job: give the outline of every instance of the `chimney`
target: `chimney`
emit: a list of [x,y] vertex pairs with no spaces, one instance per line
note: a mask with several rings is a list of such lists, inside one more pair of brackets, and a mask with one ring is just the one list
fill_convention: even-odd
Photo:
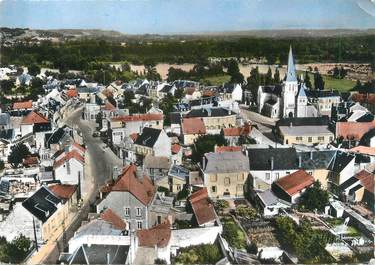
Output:
[[310,151],[310,158],[312,161],[313,157],[313,151]]
[[205,168],[205,161],[206,163],[205,158],[203,155],[202,160],[202,170],[206,169]]
[[108,251],[106,254],[107,265],[111,264],[110,263],[110,255]]
[[300,169],[302,166],[302,159],[301,154],[298,158],[298,165]]
[[270,160],[271,166],[271,170],[275,169],[274,168],[274,157],[271,157],[271,162]]

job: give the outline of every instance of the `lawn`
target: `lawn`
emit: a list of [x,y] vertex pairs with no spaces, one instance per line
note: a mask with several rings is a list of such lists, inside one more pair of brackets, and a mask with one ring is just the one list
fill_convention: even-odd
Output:
[[221,85],[230,81],[230,76],[225,74],[223,75],[214,76],[203,78],[205,79],[200,80],[201,83],[206,83],[212,85]]
[[[346,92],[352,89],[356,84],[356,82],[351,80],[345,79],[337,79],[332,77],[328,75],[322,75],[323,79],[325,83],[325,90],[331,90],[329,89],[337,90],[341,92]],[[309,73],[309,76],[312,84],[314,87],[314,75],[311,73]],[[306,73],[302,71],[298,71],[298,75],[303,74],[305,74]]]
[[223,225],[223,236],[229,244],[229,245],[238,249],[245,249],[247,245],[246,235],[244,233],[233,219],[232,217],[225,217],[221,219],[221,221]]

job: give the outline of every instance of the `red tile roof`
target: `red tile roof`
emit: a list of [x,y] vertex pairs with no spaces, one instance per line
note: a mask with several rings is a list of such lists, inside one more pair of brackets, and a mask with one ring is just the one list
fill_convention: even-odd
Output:
[[41,114],[35,111],[31,111],[28,115],[24,117],[21,123],[22,124],[42,124],[49,123],[49,120]]
[[372,193],[374,193],[374,181],[375,175],[365,170],[361,170],[363,171],[358,172],[355,176],[361,183],[363,187],[367,190]]
[[373,122],[337,122],[336,125],[336,137],[342,137],[346,139],[360,140],[365,133],[374,128],[375,128],[375,121],[371,121]]
[[215,152],[219,153],[224,152],[235,152],[243,150],[241,146],[216,146],[215,148]]
[[74,87],[73,89],[69,89],[66,91],[66,95],[70,98],[76,97],[78,96],[78,92]]
[[78,148],[83,154],[86,150],[85,147],[84,147],[81,145],[75,142],[72,144],[74,145],[72,146]]
[[174,154],[180,153],[178,152],[181,150],[181,146],[178,144],[173,144],[171,147],[171,152]]
[[139,121],[148,121],[159,120],[163,120],[163,114],[148,113],[146,114],[140,114],[134,115],[120,116],[112,118],[112,121],[120,121],[124,122]]
[[163,247],[167,246],[171,237],[171,230],[169,221],[167,221],[154,227],[150,229],[146,229],[137,231],[137,236],[139,240],[139,246],[146,247],[153,247],[157,246],[162,248]]
[[130,137],[133,141],[134,143],[136,141],[139,135],[138,133],[134,133],[130,134]]
[[196,90],[195,87],[190,87],[186,89],[186,94],[189,95],[193,95],[193,94],[195,91]]
[[349,150],[351,152],[365,154],[375,156],[375,147],[359,146],[357,146]]
[[276,184],[277,185],[291,196],[292,196],[297,193],[306,188],[314,183],[314,178],[304,170],[299,170],[282,178],[275,182]]
[[197,221],[199,225],[202,225],[206,223],[214,221],[216,218],[216,214],[212,203],[210,200],[209,201],[207,188],[202,188],[191,195],[189,199],[190,202]]
[[35,165],[39,163],[39,160],[37,156],[27,156],[23,161],[23,165]]
[[148,176],[143,176],[143,179],[139,178],[136,174],[137,169],[135,165],[130,165],[124,168],[123,172],[116,181],[113,185],[110,190],[113,191],[117,191],[130,192],[134,196],[142,203],[147,206],[152,200],[156,191],[155,187]]
[[13,110],[31,109],[32,109],[32,102],[33,104],[32,100],[28,100],[30,101],[21,102],[17,102],[13,103]]
[[224,128],[223,130],[224,136],[239,136],[243,135],[245,136],[249,135],[249,134],[251,130],[250,125],[247,123],[245,123],[243,127],[229,128]]
[[110,111],[112,111],[116,109],[116,107],[112,104],[110,102],[106,102],[105,106],[104,106],[103,110]]
[[125,222],[116,214],[110,209],[107,209],[100,214],[100,218],[105,221],[112,224],[115,228],[121,230],[125,230],[126,228],[127,227]]
[[206,128],[205,126],[202,118],[184,118],[182,124],[182,128],[183,134],[206,134]]
[[47,187],[53,193],[60,198],[64,200],[69,200],[77,189],[77,187],[76,185],[58,184],[54,184]]
[[215,93],[213,91],[209,90],[205,90],[204,92],[203,90],[203,95],[201,96],[206,97],[211,97],[215,95]]
[[55,162],[53,167],[56,168],[60,166],[66,162],[64,161],[69,161],[70,159],[74,159],[84,164],[84,158],[77,150],[73,150],[65,154],[60,160],[56,161]]

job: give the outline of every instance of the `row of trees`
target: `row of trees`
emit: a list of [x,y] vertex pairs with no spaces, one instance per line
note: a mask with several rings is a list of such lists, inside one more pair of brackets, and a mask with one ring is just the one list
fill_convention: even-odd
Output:
[[15,264],[23,262],[26,257],[30,251],[31,247],[31,243],[30,239],[27,238],[21,234],[20,236],[11,241],[7,241],[5,237],[0,237],[0,262],[5,263],[11,263]]
[[258,58],[265,57],[270,64],[279,63],[286,63],[290,43],[292,44],[294,52],[301,63],[316,61],[352,61],[373,63],[375,57],[373,48],[374,36],[349,36],[340,39],[340,48],[337,44],[340,37],[314,38],[285,38],[275,41],[271,38],[209,39],[202,40],[193,39],[182,42],[175,40],[155,40],[151,43],[142,43],[135,41],[129,41],[125,47],[117,42],[107,42],[103,40],[89,40],[69,41],[57,44],[47,41],[39,45],[19,43],[12,47],[1,47],[2,61],[5,64],[27,65],[34,64],[63,69],[86,70],[91,62],[110,61],[128,61],[138,64],[144,64],[148,59],[156,62],[179,63],[195,63],[201,58],[217,57]]

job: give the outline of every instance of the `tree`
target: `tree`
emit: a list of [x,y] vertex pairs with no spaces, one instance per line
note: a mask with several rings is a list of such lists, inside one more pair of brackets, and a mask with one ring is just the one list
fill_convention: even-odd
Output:
[[36,77],[31,80],[30,90],[30,94],[28,97],[28,98],[33,100],[37,100],[39,95],[44,95],[45,93],[45,89],[43,88],[43,84],[44,84],[43,80],[37,77]]
[[318,72],[317,71],[314,75],[314,82],[315,90],[324,90],[324,87],[325,83],[320,73]]
[[270,67],[269,67],[267,72],[265,76],[265,85],[271,85],[275,82],[274,81],[272,77],[272,71]]
[[39,74],[40,74],[41,69],[38,65],[34,64],[33,64],[29,66],[28,68],[28,72],[31,76],[35,76]]
[[169,113],[173,111],[174,107],[177,102],[177,100],[173,95],[168,93],[160,102],[159,104],[159,108],[163,111],[164,117],[164,123],[165,125],[169,125],[170,123],[169,117]]
[[26,257],[30,250],[31,244],[31,243],[30,239],[26,237],[21,234],[21,235],[16,238],[9,243],[8,244],[7,249],[9,260],[8,262],[13,263],[21,263]]
[[312,89],[312,86],[309,73],[306,71],[305,70],[304,82],[307,88]]
[[245,205],[240,205],[238,206],[237,206],[235,211],[236,215],[241,217],[249,219],[253,219],[255,218],[257,213],[256,210]]
[[324,211],[325,206],[328,204],[329,199],[329,195],[327,191],[322,189],[321,184],[319,181],[315,181],[313,185],[307,188],[305,192],[301,195],[300,202],[299,201],[300,208],[305,209],[312,211],[316,210],[320,211]]
[[231,82],[233,83],[237,83],[242,84],[244,80],[244,78],[242,74],[240,72],[239,67],[237,61],[233,60],[230,60],[228,64],[227,72],[231,77]]
[[197,138],[192,149],[192,160],[198,163],[202,161],[202,157],[203,157],[205,153],[211,152],[215,151],[214,150],[215,145],[221,146],[225,146],[227,145],[227,141],[222,134],[217,134],[213,135],[209,134],[211,135],[204,135]]
[[275,84],[279,84],[281,80],[280,79],[280,74],[278,68],[275,69],[274,78],[273,76],[274,82]]
[[215,210],[221,214],[222,212],[223,214],[223,211],[229,207],[229,205],[228,201],[220,199],[221,200],[217,200],[214,205]]
[[177,256],[175,260],[177,264],[214,264],[221,259],[222,255],[217,244],[201,244],[199,245],[185,248],[181,248],[179,251],[179,255]]
[[11,152],[9,156],[8,157],[8,162],[12,164],[13,167],[18,167],[18,165],[22,163],[24,158],[25,158],[31,154],[29,150],[25,144],[21,143],[19,144],[17,144],[12,147],[11,148]]

